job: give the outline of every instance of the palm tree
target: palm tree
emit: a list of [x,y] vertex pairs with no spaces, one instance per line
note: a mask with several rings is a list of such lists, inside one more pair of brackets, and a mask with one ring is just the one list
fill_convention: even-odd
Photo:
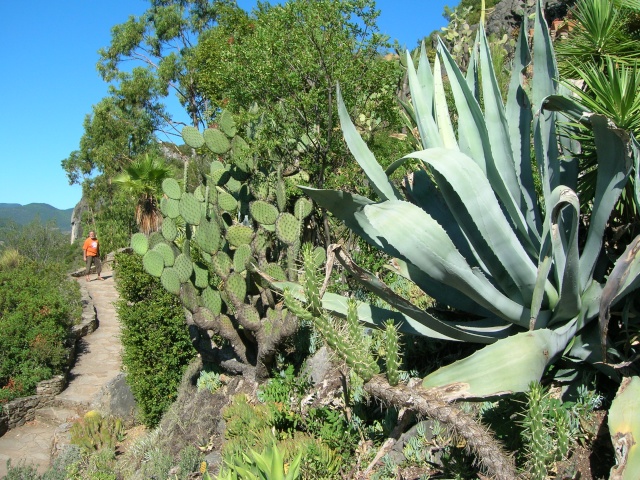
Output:
[[121,173],[114,178],[114,182],[118,183],[132,195],[137,201],[135,215],[136,222],[140,231],[146,234],[159,230],[162,222],[162,216],[160,212],[158,198],[161,194],[162,181],[173,176],[173,168],[165,160],[154,155],[148,153],[133,162]]
[[[598,0],[579,0],[571,14],[574,28],[566,40],[557,42],[556,49],[563,84],[579,97],[581,103],[595,113],[603,114],[615,122],[618,127],[640,137],[640,36],[635,31],[634,24],[640,17],[640,0],[616,0],[609,2]],[[597,165],[595,151],[595,145],[586,130],[578,125],[570,125],[569,136],[579,140],[582,146],[580,158],[580,174],[578,188],[582,204],[587,208],[594,194]],[[640,220],[640,210],[636,196],[636,184],[632,174],[632,180],[627,184],[611,220],[613,229],[635,236]]]

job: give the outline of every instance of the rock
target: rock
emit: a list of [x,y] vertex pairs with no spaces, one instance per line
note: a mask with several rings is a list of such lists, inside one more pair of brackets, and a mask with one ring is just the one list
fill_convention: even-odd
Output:
[[[487,17],[486,30],[488,35],[492,34],[499,36],[505,33],[511,35],[517,32],[525,15],[530,15],[534,13],[535,9],[535,0],[502,0],[495,6]],[[567,14],[569,7],[575,3],[575,0],[547,0],[545,3],[545,17],[548,24],[557,18],[564,18]],[[529,24],[533,25],[532,20]]]
[[327,347],[325,345],[315,352],[315,354],[308,359],[305,365],[304,373],[308,375],[311,378],[314,385],[319,384],[325,377],[331,367],[330,355],[331,355]]
[[119,373],[116,377],[109,382],[102,388],[93,406],[104,415],[117,417],[122,419],[125,425],[129,426],[134,423],[137,406],[130,387],[126,381],[126,373]]
[[81,221],[83,212],[87,207],[87,203],[84,197],[83,197],[74,208],[71,218],[71,232],[70,243],[73,244],[80,236],[82,232],[82,226]]

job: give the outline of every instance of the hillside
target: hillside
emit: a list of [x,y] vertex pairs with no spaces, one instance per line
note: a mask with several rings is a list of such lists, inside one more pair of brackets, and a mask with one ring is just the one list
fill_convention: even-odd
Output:
[[71,217],[73,209],[60,210],[50,205],[42,203],[33,203],[26,205],[4,203],[0,203],[0,224],[10,221],[14,222],[20,225],[25,225],[38,218],[43,224],[53,220],[61,231],[66,232],[71,232]]

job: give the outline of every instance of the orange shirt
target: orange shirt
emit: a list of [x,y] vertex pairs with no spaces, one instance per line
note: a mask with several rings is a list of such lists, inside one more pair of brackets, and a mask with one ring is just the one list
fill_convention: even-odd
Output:
[[93,239],[89,237],[85,241],[83,245],[83,249],[85,252],[86,256],[98,256],[99,248],[99,243],[97,238]]

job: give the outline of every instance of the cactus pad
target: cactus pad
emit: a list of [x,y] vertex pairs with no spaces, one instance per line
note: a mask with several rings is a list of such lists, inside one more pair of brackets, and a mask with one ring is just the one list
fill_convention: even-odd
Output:
[[164,266],[164,260],[162,255],[158,252],[153,250],[148,250],[143,257],[143,267],[145,271],[151,275],[159,278],[163,272]]
[[131,247],[133,248],[134,252],[140,255],[144,255],[148,251],[149,247],[149,241],[146,235],[142,233],[137,233],[132,236],[131,241]]
[[193,192],[195,197],[198,202],[204,202],[205,198],[205,193],[206,187],[202,185],[199,185]]
[[253,228],[239,224],[232,226],[228,228],[225,236],[230,245],[234,247],[238,247],[241,245],[246,245],[250,244],[253,238],[254,233]]
[[185,126],[182,130],[182,137],[185,143],[189,146],[193,148],[199,148],[203,146],[205,142],[204,138],[202,134],[196,127],[190,126]]
[[256,198],[262,200],[266,201],[270,199],[270,193],[269,182],[266,176],[261,172],[256,172],[252,177],[250,185],[251,194]]
[[180,291],[179,295],[182,303],[184,307],[188,310],[193,313],[198,309],[198,293],[195,287],[191,283],[187,282],[188,283],[182,283],[180,287]]
[[281,241],[289,245],[293,244],[298,240],[300,232],[300,222],[291,214],[286,212],[279,215],[276,221],[276,235]]
[[244,277],[238,273],[234,272],[230,274],[225,283],[225,289],[234,304],[238,302],[243,304],[246,293],[246,281]]
[[312,254],[313,264],[318,268],[322,266],[326,261],[326,252],[322,247],[318,246],[313,250]]
[[164,238],[160,232],[152,232],[149,237],[149,247],[150,249],[154,248],[157,244],[161,243],[165,243],[165,239]]
[[222,300],[219,292],[208,287],[203,290],[201,297],[201,302],[203,306],[209,310],[215,315],[220,314],[222,305]]
[[220,116],[217,120],[221,131],[230,138],[235,136],[237,131],[236,125],[232,114],[228,110],[224,110]]
[[231,269],[232,263],[231,258],[226,253],[222,251],[218,251],[212,258],[212,265],[216,274],[225,279],[229,274]]
[[311,201],[301,196],[296,202],[294,206],[294,213],[296,218],[301,221],[310,215],[313,206]]
[[246,172],[250,171],[254,165],[249,146],[243,138],[239,136],[235,136],[231,141],[232,155],[232,159],[235,165],[242,170]]
[[269,263],[263,270],[268,275],[276,280],[281,281],[287,281],[286,275],[283,269],[277,264],[273,263]]
[[247,244],[239,245],[234,254],[233,261],[234,270],[237,272],[242,272],[246,269],[249,262],[253,260],[252,257],[251,247]]
[[161,275],[160,279],[163,286],[167,291],[175,295],[179,295],[180,291],[180,282],[177,273],[173,267],[169,267],[164,269]]
[[251,328],[258,328],[260,325],[260,316],[257,310],[254,306],[247,304],[243,304],[238,310],[237,315],[241,317],[245,324]]
[[165,198],[166,201],[164,214],[168,217],[173,219],[177,218],[180,214],[179,205],[181,201],[169,198]]
[[275,193],[276,201],[278,208],[280,212],[284,212],[286,208],[287,199],[286,194],[286,189],[284,181],[280,177],[275,185]]
[[195,286],[202,289],[208,287],[208,280],[209,278],[207,269],[201,267],[196,264],[193,265],[194,274],[195,278],[194,277],[194,282]]
[[175,258],[173,250],[167,243],[159,243],[153,247],[153,251],[158,252],[162,256],[165,267],[169,267],[174,265]]
[[168,178],[163,181],[162,185],[162,189],[165,194],[171,199],[178,200],[182,197],[182,191],[179,184],[174,178]]
[[216,171],[221,170],[225,170],[225,167],[223,163],[217,160],[215,160],[211,162],[210,167],[210,175],[213,175]]
[[206,218],[202,218],[199,226],[194,237],[195,242],[206,252],[213,255],[219,248],[221,239],[219,227],[215,221],[207,221]]
[[163,219],[161,230],[163,236],[167,241],[171,242],[175,240],[177,236],[178,232],[175,221],[171,218],[167,218],[169,217]]
[[214,185],[225,185],[228,181],[230,177],[230,172],[225,168],[216,170],[211,173],[211,179]]
[[176,258],[174,262],[173,268],[177,275],[180,282],[184,283],[188,281],[192,273],[193,269],[193,265],[191,261],[187,256],[183,254],[179,254]]
[[236,210],[238,205],[236,199],[232,195],[228,193],[223,191],[224,192],[219,192],[218,199],[219,207],[228,212],[232,212]]
[[225,186],[228,191],[232,193],[235,193],[239,191],[242,185],[241,182],[232,176],[231,176],[227,182]]
[[278,216],[278,211],[276,207],[266,202],[261,200],[257,200],[250,204],[250,213],[254,220],[261,224],[266,225],[274,225]]
[[200,204],[192,193],[185,192],[182,196],[180,203],[180,214],[188,224],[197,225],[200,223],[201,213]]
[[221,131],[217,129],[209,128],[204,131],[204,139],[207,146],[211,151],[217,154],[224,154],[230,149],[231,145],[227,137]]

